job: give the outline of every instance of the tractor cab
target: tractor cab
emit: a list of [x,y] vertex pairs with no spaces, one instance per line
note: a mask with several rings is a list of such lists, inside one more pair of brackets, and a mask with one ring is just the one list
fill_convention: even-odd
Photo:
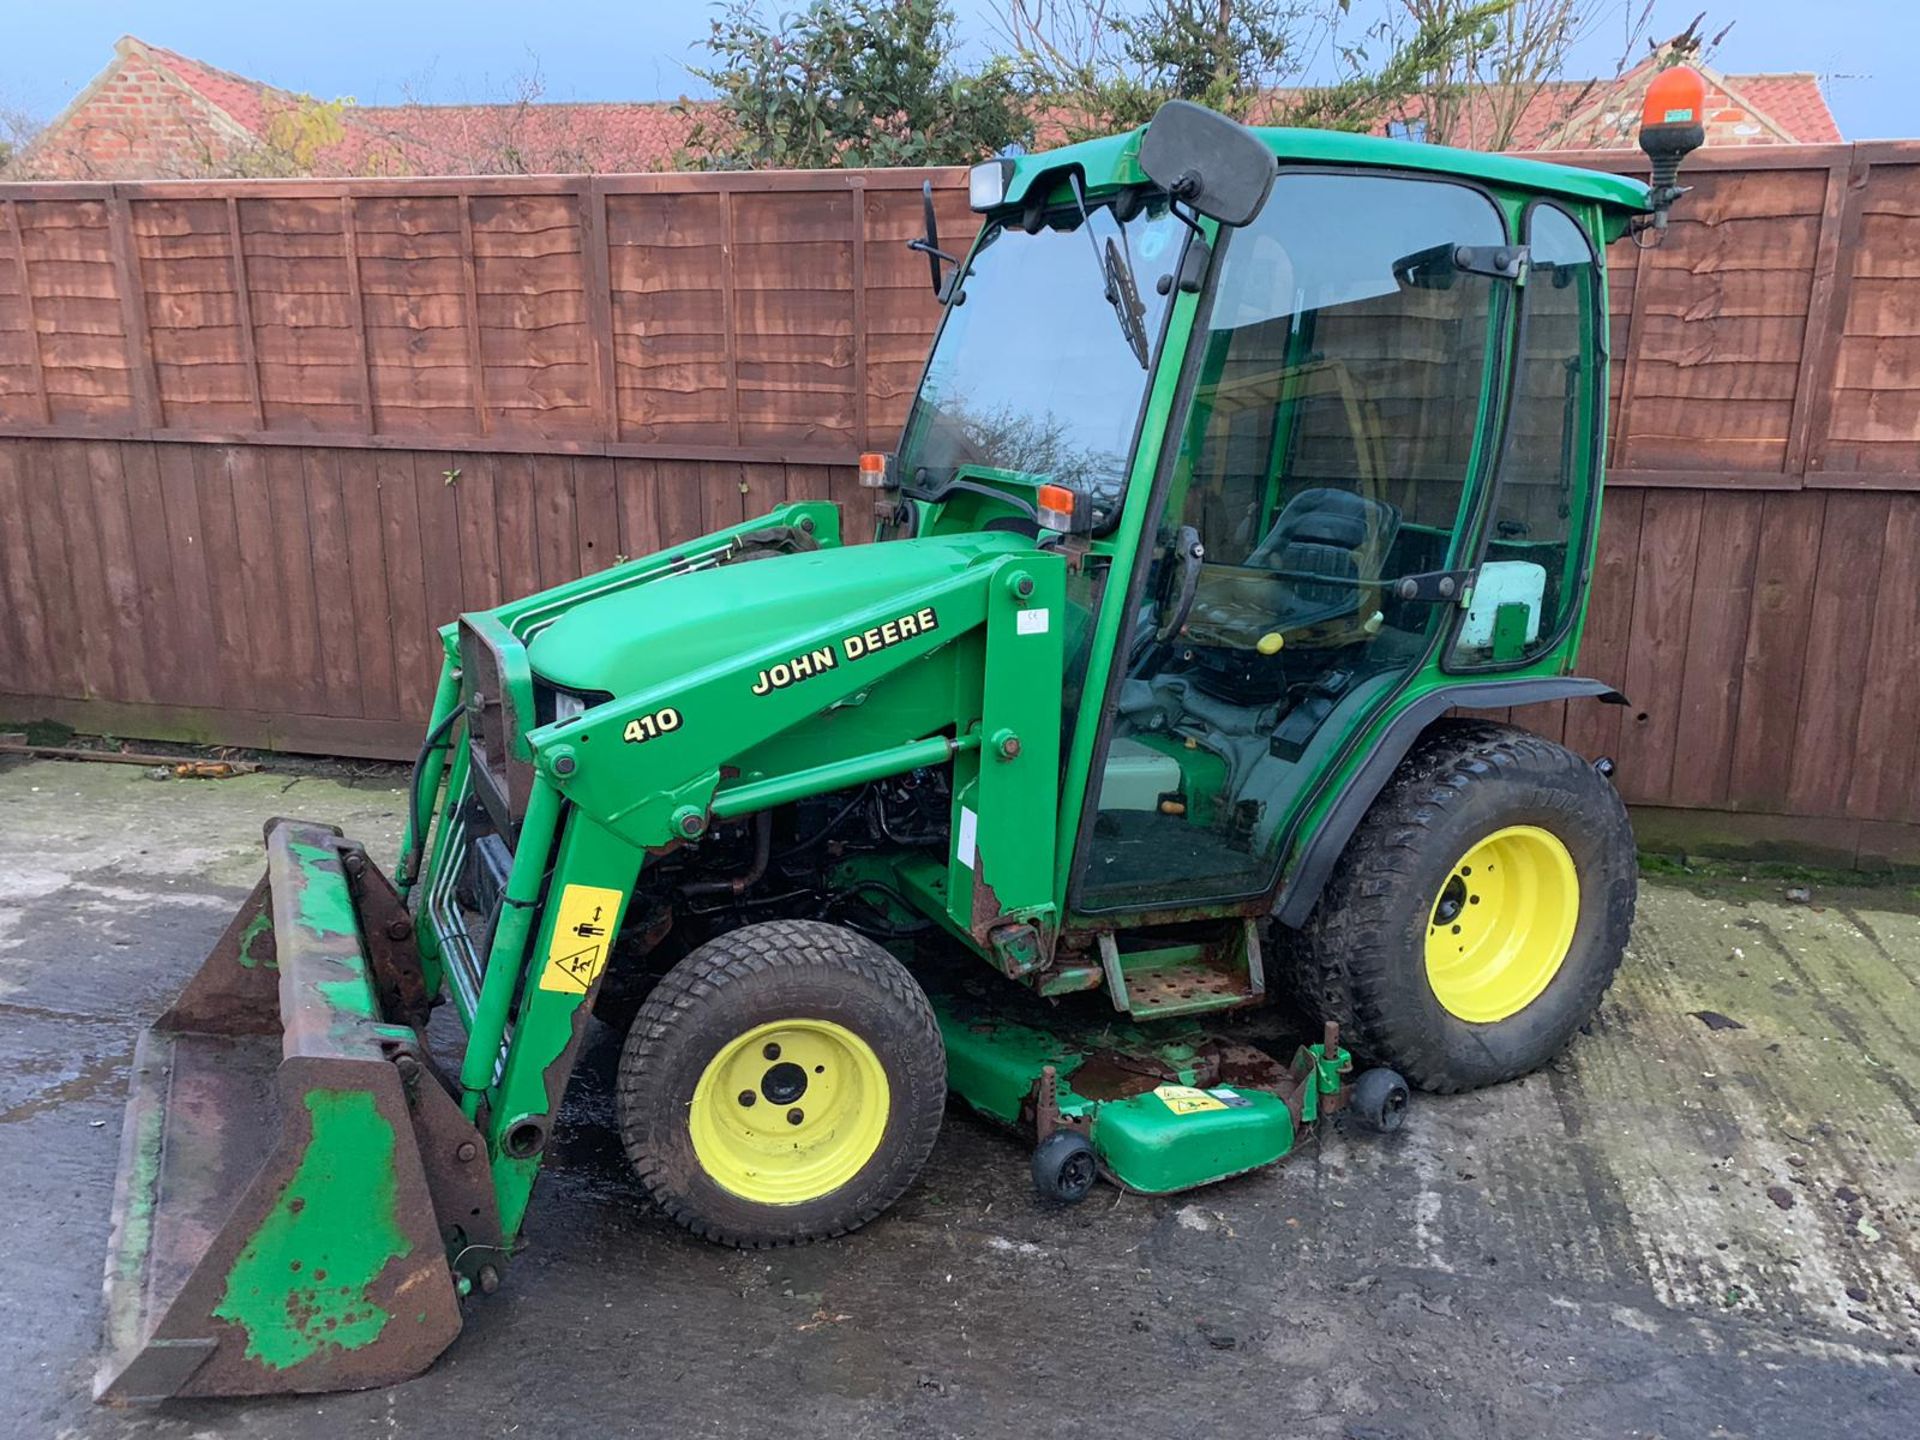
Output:
[[[1428,696],[1474,681],[1556,680],[1570,670],[1597,524],[1606,367],[1603,249],[1647,204],[1638,182],[1499,157],[1318,132],[1223,130],[1203,115],[1175,114],[1180,134],[1156,141],[1156,129],[977,168],[971,191],[984,225],[968,257],[940,284],[947,309],[898,452],[885,463],[879,534],[892,539],[989,528],[1054,538],[1069,553],[1064,788],[1086,776],[1068,875],[1071,912],[1110,920],[1268,901],[1309,854],[1314,813],[1358,753]],[[1231,225],[1175,193],[1184,174],[1238,162]]]

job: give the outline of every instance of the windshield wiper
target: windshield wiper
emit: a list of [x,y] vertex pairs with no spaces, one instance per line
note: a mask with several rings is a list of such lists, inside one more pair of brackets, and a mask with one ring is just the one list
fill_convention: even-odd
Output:
[[[1069,181],[1102,276],[1106,298],[1115,311],[1124,337],[1142,369],[1150,369],[1148,345],[1144,322],[1145,308],[1140,298],[1131,266],[1124,249],[1109,236],[1103,256],[1099,241],[1092,233],[1090,218],[1079,176],[1069,173]],[[1120,224],[1122,244],[1125,238],[1124,224]]]

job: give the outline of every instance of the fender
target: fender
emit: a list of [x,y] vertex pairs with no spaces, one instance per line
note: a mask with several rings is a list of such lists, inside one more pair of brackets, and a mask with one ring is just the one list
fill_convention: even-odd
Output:
[[1424,731],[1451,708],[1490,709],[1586,697],[1599,698],[1603,703],[1625,705],[1628,698],[1606,682],[1583,677],[1549,677],[1462,683],[1437,690],[1416,701],[1390,723],[1279,889],[1272,914],[1284,925],[1297,929],[1306,921],[1354,830]]

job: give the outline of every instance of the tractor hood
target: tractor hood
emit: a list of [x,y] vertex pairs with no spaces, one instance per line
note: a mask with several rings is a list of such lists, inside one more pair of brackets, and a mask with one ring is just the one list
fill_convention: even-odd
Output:
[[541,680],[567,690],[625,695],[702,669],[778,641],[781,634],[805,635],[843,615],[854,615],[962,572],[983,558],[1033,548],[1033,540],[1016,534],[989,532],[833,548],[741,561],[669,577],[575,605],[538,634],[527,647],[532,672]]

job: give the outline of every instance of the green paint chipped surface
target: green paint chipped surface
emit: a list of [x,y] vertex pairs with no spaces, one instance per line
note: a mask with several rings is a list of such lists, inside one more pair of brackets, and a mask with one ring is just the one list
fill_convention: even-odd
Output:
[[271,934],[272,924],[270,912],[264,908],[246,928],[240,937],[237,961],[245,968],[254,968],[261,963],[270,969],[277,969],[277,959],[270,955],[263,961],[257,961],[253,953],[255,944],[264,935]]
[[390,1262],[412,1251],[396,1217],[395,1133],[367,1092],[322,1090],[304,1096],[313,1127],[305,1153],[270,1214],[237,1258],[215,1316],[241,1326],[247,1336],[246,1357],[276,1370],[291,1369],[328,1347],[354,1351],[375,1341],[392,1317],[368,1292]]
[[119,1349],[137,1343],[145,1272],[152,1245],[153,1219],[157,1200],[165,1113],[156,1105],[140,1110],[134,1122],[138,1127],[131,1151],[126,1206],[115,1241],[110,1305],[107,1320],[110,1344]]
[[351,893],[333,848],[290,840],[287,849],[299,868],[302,880],[297,901],[299,923],[320,938],[345,937],[353,941],[353,955],[340,954],[338,962],[355,970],[353,977],[317,982],[314,987],[332,1008],[362,1018],[377,1018],[375,997],[359,947],[359,930]]
[[321,935],[338,934],[357,936],[356,918],[336,853],[332,848],[291,840],[287,849],[300,865],[306,882],[300,893],[299,913],[300,921]]

